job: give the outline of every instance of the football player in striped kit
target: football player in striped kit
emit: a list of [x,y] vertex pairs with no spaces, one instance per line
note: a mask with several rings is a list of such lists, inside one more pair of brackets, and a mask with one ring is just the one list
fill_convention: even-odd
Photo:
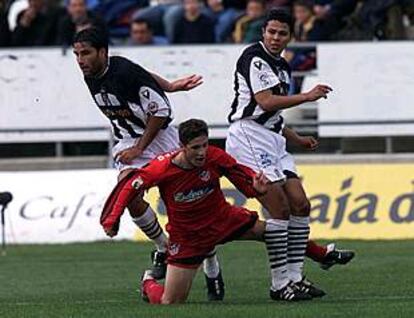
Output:
[[[230,125],[226,142],[226,151],[239,162],[251,168],[257,172],[262,171],[271,182],[267,193],[258,199],[270,214],[270,218],[266,224],[266,244],[274,248],[268,249],[269,259],[271,263],[273,281],[270,293],[273,299],[300,300],[304,292],[314,297],[324,296],[324,292],[305,279],[302,273],[305,253],[307,248],[310,229],[309,224],[310,204],[297,174],[293,156],[286,151],[286,141],[285,137],[295,142],[303,140],[294,131],[285,127],[281,114],[282,110],[327,97],[332,90],[329,86],[320,84],[308,92],[300,94],[288,96],[291,77],[290,67],[281,54],[291,39],[293,24],[292,17],[287,12],[280,10],[273,10],[269,12],[263,28],[263,41],[253,44],[244,50],[237,62],[234,83],[235,95],[228,118]],[[303,138],[310,150],[317,145],[316,140]],[[354,256],[350,252],[348,260]],[[312,241],[310,247],[316,248]]]
[[[190,90],[202,84],[202,77],[194,75],[170,82],[155,74],[149,72],[137,64],[121,56],[108,56],[108,38],[103,32],[95,28],[90,28],[76,34],[73,43],[73,47],[79,66],[83,73],[85,81],[97,106],[109,120],[111,125],[115,142],[112,152],[119,175],[118,180],[122,179],[134,168],[141,168],[158,155],[179,148],[178,135],[175,127],[171,126],[172,116],[172,107],[165,93]],[[158,278],[164,278],[166,266],[165,262],[168,239],[160,225],[154,212],[150,205],[140,196],[130,203],[128,208],[133,221],[155,244],[157,249],[153,253],[153,275]],[[207,283],[212,287],[222,284],[217,257],[214,252],[205,261],[205,270]],[[208,296],[212,299],[224,297],[223,286],[220,290],[208,288]],[[112,236],[112,232],[107,235]]]

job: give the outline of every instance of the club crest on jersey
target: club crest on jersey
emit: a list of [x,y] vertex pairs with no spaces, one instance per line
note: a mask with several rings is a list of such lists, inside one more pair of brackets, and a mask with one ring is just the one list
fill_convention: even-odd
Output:
[[265,72],[259,75],[259,79],[264,86],[268,86],[270,83],[269,79],[269,75]]
[[172,243],[171,245],[170,243],[168,250],[169,248],[169,253],[170,255],[174,255],[178,254],[178,253],[180,249],[180,244],[176,243]]
[[134,189],[139,190],[139,189],[142,185],[144,183],[141,177],[138,177],[132,181],[131,185]]
[[157,112],[159,108],[159,106],[157,102],[153,101],[148,104],[148,111],[152,114],[158,113]]
[[209,180],[210,180],[211,175],[209,171],[207,170],[205,170],[199,173],[199,175],[200,179],[205,182]]
[[263,69],[262,68],[262,64],[263,65],[261,61],[256,61],[252,63],[254,64],[254,66],[259,70]]

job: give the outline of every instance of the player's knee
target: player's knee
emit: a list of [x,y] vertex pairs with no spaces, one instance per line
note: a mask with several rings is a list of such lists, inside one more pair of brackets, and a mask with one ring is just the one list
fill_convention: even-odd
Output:
[[306,200],[303,200],[297,204],[295,204],[292,214],[299,216],[308,216],[310,215],[311,205],[309,201],[310,200],[304,199]]

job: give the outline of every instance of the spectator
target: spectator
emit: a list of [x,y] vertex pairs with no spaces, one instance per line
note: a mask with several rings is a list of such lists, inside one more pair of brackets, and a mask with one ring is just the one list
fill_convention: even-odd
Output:
[[181,17],[177,23],[174,29],[173,39],[173,43],[215,43],[214,22],[207,16],[201,12],[201,4],[200,0],[184,0],[184,16]]
[[0,47],[5,47],[10,45],[10,31],[7,18],[6,9],[6,1],[4,0],[0,0]]
[[153,29],[155,35],[165,35],[171,42],[173,35],[173,29],[177,22],[183,14],[182,4],[182,0],[150,0],[151,7],[141,9],[133,15],[133,20],[140,19],[147,20]]
[[282,8],[288,10],[290,10],[292,7],[292,0],[267,0],[266,3],[267,9],[269,10],[273,8]]
[[17,25],[12,34],[12,44],[16,46],[36,46],[53,45],[55,42],[56,32],[57,16],[56,12],[48,9],[44,1],[45,0],[29,0],[29,7],[21,12],[17,18]]
[[67,6],[67,11],[65,15],[61,20],[59,24],[57,38],[57,44],[62,45],[68,46],[72,44],[72,40],[74,35],[78,32],[85,28],[93,26],[103,30],[103,32],[107,32],[105,22],[99,17],[95,15],[91,12],[87,10],[87,6],[85,0],[69,0]]
[[231,36],[232,28],[236,19],[240,14],[240,11],[230,7],[231,8],[225,7],[225,3],[221,0],[207,0],[207,6],[204,11],[206,15],[210,17],[214,21],[215,25],[215,40],[218,44],[224,42]]
[[157,36],[153,36],[153,31],[151,27],[147,21],[142,19],[136,19],[131,23],[130,32],[130,38],[127,44],[136,45],[165,45],[169,43],[165,37]]
[[264,0],[249,0],[247,4],[246,14],[241,17],[236,21],[235,28],[233,35],[233,39],[235,43],[250,43],[258,41],[262,38],[262,27],[264,22],[266,9],[266,4]]
[[314,14],[313,9],[313,1],[309,0],[298,0],[294,2],[293,9],[293,13],[295,21],[294,30],[293,36],[295,41],[303,42],[308,41],[320,41],[327,40],[329,34],[323,23],[323,20],[318,20]]

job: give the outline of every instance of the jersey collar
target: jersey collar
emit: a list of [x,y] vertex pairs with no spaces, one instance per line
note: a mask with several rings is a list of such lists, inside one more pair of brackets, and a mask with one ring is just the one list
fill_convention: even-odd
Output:
[[259,41],[260,44],[265,52],[270,56],[275,59],[280,59],[281,57],[280,55],[276,55],[271,53],[266,47],[262,41]]

